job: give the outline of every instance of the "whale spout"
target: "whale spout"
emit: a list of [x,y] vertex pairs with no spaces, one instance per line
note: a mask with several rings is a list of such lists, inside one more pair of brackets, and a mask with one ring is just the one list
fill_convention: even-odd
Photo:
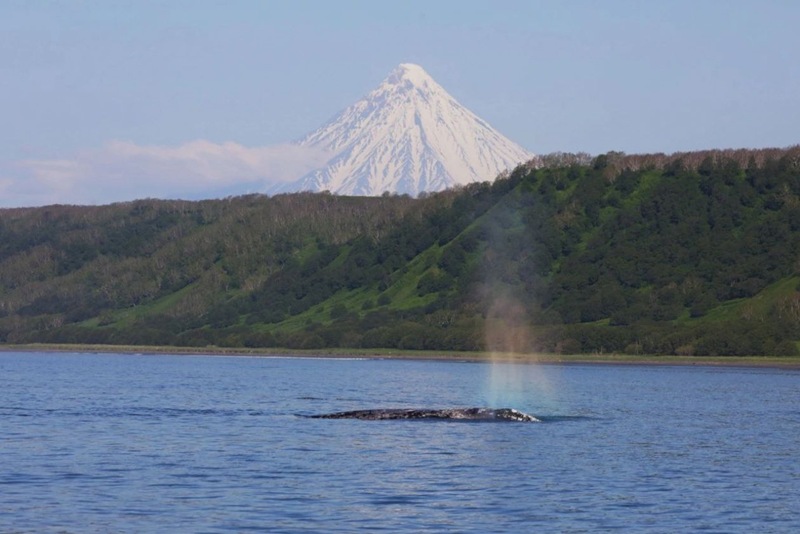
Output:
[[536,417],[511,408],[499,408],[499,409],[476,407],[474,408],[423,409],[372,409],[348,411],[314,415],[308,417],[320,419],[349,419],[372,420],[421,419],[463,420],[470,421],[483,421],[540,422]]

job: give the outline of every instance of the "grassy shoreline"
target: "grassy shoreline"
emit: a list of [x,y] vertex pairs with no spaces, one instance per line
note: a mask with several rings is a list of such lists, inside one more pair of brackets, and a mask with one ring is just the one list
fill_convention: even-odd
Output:
[[610,354],[579,354],[573,355],[551,354],[531,354],[440,351],[418,351],[387,349],[317,349],[313,350],[249,348],[201,347],[99,345],[42,344],[0,345],[0,352],[48,352],[194,355],[269,357],[287,356],[292,357],[342,358],[391,359],[488,362],[563,364],[667,365],[682,366],[716,366],[782,368],[800,369],[800,357],[730,356],[666,356]]

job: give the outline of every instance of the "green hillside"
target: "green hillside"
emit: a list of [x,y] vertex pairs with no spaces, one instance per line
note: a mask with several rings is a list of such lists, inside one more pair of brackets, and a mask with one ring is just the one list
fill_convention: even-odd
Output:
[[697,355],[796,354],[800,335],[800,148],[634,156],[612,153],[596,157],[555,153],[497,180],[413,199],[405,196],[340,197],[327,194],[255,195],[200,202],[146,200],[98,207],[57,206],[0,210],[0,342],[317,348],[330,347],[564,352],[610,352]]

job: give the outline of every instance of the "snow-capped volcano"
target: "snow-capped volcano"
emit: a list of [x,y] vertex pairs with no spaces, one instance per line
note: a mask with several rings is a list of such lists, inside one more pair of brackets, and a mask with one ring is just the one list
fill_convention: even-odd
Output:
[[532,154],[503,136],[484,121],[456,101],[419,66],[412,64],[401,64],[374,90],[320,128],[299,141],[300,145],[327,151],[333,155],[324,166],[281,188],[285,191],[330,191],[337,194],[358,195],[379,195],[386,191],[415,195],[423,191],[439,191],[455,185],[494,179],[500,172],[532,158]]

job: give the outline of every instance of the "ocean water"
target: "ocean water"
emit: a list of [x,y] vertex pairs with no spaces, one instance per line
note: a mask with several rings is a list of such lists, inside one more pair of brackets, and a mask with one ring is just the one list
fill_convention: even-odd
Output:
[[[0,353],[0,532],[516,532],[680,532],[800,532],[800,372],[780,369],[583,365],[508,365],[459,362],[91,354]],[[498,402],[542,417],[543,423],[428,421],[373,421],[310,419],[305,416],[336,411],[372,408],[499,406]]]

